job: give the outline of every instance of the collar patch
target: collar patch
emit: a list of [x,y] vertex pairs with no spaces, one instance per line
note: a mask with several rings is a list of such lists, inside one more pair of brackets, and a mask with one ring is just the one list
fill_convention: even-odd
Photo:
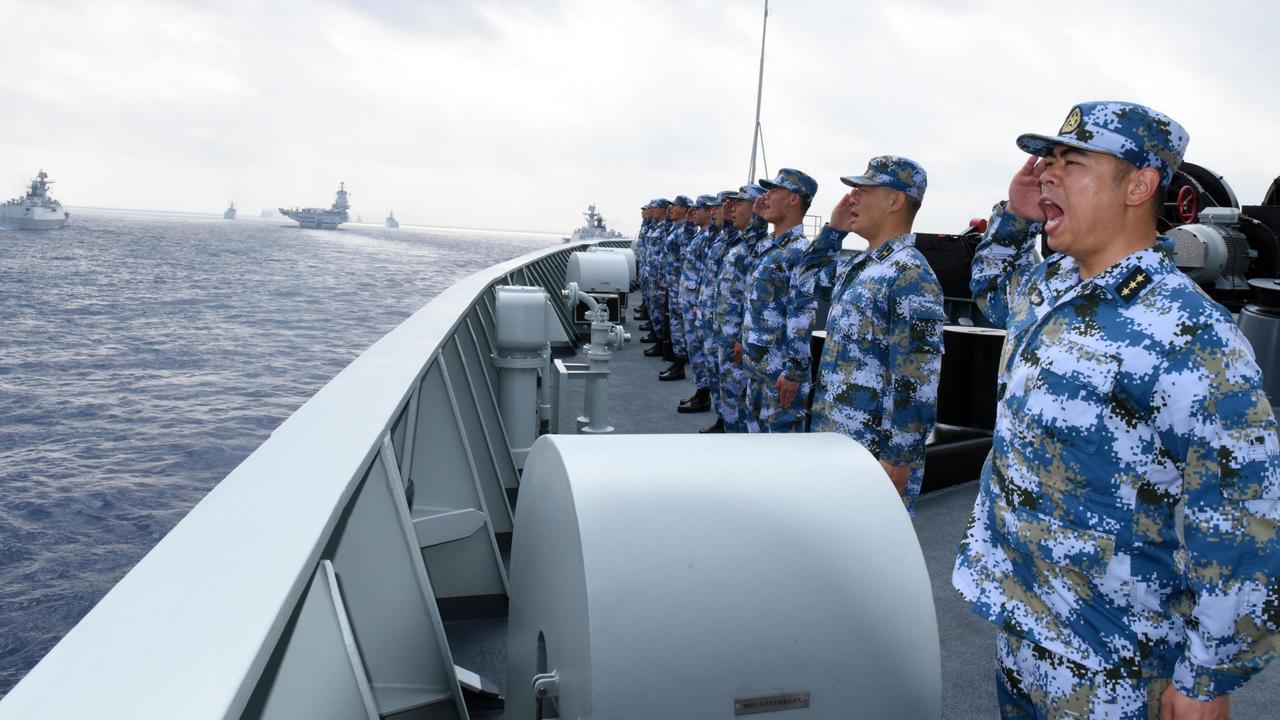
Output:
[[1148,285],[1152,284],[1152,274],[1143,267],[1137,267],[1132,270],[1118,283],[1114,287],[1115,291],[1124,302],[1129,303],[1136,299]]
[[882,262],[892,254],[894,250],[893,246],[888,241],[873,253],[873,257],[878,261]]

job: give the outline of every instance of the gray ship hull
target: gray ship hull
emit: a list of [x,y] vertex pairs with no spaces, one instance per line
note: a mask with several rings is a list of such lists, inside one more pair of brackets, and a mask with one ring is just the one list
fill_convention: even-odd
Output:
[[298,223],[302,228],[325,229],[335,229],[340,225],[348,221],[347,213],[336,213],[328,211],[308,210],[300,211],[281,209],[281,213]]
[[64,227],[68,220],[68,213],[43,213],[12,215],[0,213],[0,228],[24,230],[40,230]]

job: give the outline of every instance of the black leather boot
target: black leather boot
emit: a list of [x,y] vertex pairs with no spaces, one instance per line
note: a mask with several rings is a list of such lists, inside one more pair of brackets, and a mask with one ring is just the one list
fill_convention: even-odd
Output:
[[663,344],[659,342],[644,350],[643,355],[649,357],[663,357]]
[[674,352],[674,348],[672,342],[666,339],[663,343],[663,360],[673,364],[678,359]]
[[699,430],[699,434],[712,434],[725,433],[725,429],[724,422],[722,417],[717,416],[716,422],[712,425],[706,428]]
[[637,327],[641,331],[645,331],[650,332],[653,330],[651,322],[644,322]]
[[676,360],[659,374],[659,381],[670,381],[681,380],[685,378],[685,367],[686,359],[682,358],[676,358]]
[[698,388],[693,397],[690,398],[688,403],[679,405],[677,411],[681,413],[693,413],[706,412],[710,410],[710,396],[709,389],[705,388]]
[[658,343],[660,342],[660,338],[652,331],[646,335],[640,338],[640,342],[645,344]]

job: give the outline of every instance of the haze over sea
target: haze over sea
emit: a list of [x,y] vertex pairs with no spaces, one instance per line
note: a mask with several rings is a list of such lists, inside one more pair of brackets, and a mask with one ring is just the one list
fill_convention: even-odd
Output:
[[0,695],[4,694],[220,479],[253,451],[275,427],[367,347],[460,277],[528,251],[560,243],[556,235],[347,225],[337,231],[303,230],[284,218],[224,220],[217,217],[72,209],[71,223],[63,229],[37,232],[0,230]]

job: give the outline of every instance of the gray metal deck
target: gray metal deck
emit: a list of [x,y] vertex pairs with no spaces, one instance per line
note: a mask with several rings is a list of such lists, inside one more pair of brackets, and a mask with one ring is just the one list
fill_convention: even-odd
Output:
[[[998,716],[995,691],[994,626],[971,613],[949,582],[956,549],[963,535],[977,490],[977,480],[922,496],[917,507],[915,525],[932,582],[942,653],[943,717],[949,720],[987,719]],[[667,365],[658,358],[643,357],[638,324],[626,310],[626,327],[634,339],[611,360],[610,397],[611,422],[619,433],[692,433],[714,421],[712,413],[679,414],[674,411],[678,402],[695,391],[691,372],[685,381],[659,382],[656,374]],[[505,618],[446,622],[446,628],[457,664],[480,673],[505,688]],[[1274,664],[1233,697],[1232,717],[1247,720],[1275,717],[1275,704],[1280,701],[1280,663]],[[569,395],[574,413],[582,409],[581,385],[573,387]],[[633,305],[640,301],[634,294],[630,300]]]

